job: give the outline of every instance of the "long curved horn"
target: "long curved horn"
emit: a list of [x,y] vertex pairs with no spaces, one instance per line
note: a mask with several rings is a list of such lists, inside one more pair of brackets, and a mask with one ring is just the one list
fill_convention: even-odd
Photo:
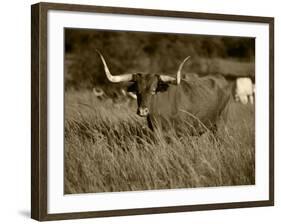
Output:
[[189,60],[190,56],[189,56],[185,58],[180,65],[177,72],[176,80],[176,84],[179,85],[181,80],[181,72],[184,65],[187,60]]
[[185,58],[181,63],[178,69],[177,73],[176,78],[166,75],[160,75],[160,79],[164,82],[169,82],[173,83],[177,85],[179,85],[181,80],[181,71],[185,63],[190,57],[191,56],[189,56]]
[[99,55],[101,59],[104,66],[105,73],[109,81],[112,82],[116,83],[121,82],[131,81],[133,79],[133,75],[131,74],[125,74],[113,76],[110,72],[105,60],[102,54],[97,50],[96,51]]

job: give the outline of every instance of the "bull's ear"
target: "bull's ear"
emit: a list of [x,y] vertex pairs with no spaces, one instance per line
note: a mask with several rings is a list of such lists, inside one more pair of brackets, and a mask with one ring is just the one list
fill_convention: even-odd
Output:
[[134,82],[128,86],[127,91],[127,92],[131,92],[136,93],[137,91],[137,86],[136,82]]
[[159,79],[157,87],[156,92],[162,92],[167,91],[168,87],[169,89],[169,84],[165,82],[164,82]]

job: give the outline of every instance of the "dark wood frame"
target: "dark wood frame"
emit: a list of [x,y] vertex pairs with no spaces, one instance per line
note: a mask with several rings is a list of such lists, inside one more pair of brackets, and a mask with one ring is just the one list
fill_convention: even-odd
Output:
[[[31,218],[41,221],[50,220],[85,218],[148,214],[177,212],[181,212],[201,210],[207,210],[248,207],[274,206],[274,18],[268,17],[245,16],[202,13],[175,11],[166,11],[142,9],[95,6],[51,3],[39,3],[31,6],[31,29],[32,27],[31,38],[32,42],[31,47],[31,117],[31,132],[32,136],[31,143],[31,187]],[[122,14],[171,17],[204,19],[264,23],[269,24],[269,52],[269,60],[270,64],[269,68],[270,80],[269,86],[270,90],[270,102],[269,111],[270,115],[269,124],[269,136],[270,140],[269,147],[269,200],[259,201],[250,201],[240,202],[197,205],[161,207],[115,210],[52,214],[48,214],[47,209],[47,121],[47,46],[47,14],[48,10],[58,10],[71,11],[92,12]]]

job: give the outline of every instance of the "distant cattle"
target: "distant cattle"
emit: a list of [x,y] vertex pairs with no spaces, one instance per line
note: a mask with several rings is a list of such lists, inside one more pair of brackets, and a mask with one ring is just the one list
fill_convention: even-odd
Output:
[[237,102],[241,102],[243,104],[247,104],[249,101],[252,105],[254,102],[254,98],[255,86],[250,78],[246,77],[241,77],[236,79],[235,95],[235,99]]
[[113,76],[110,71],[102,54],[98,52],[104,67],[105,74],[109,81],[116,83],[121,82],[128,82],[132,84],[128,87],[128,91],[136,94],[138,106],[137,111],[138,115],[147,119],[148,125],[152,130],[160,127],[165,128],[166,125],[171,124],[175,127],[184,124],[189,125],[192,134],[196,133],[200,134],[208,130],[216,131],[218,121],[222,119],[226,120],[229,103],[232,98],[231,93],[231,89],[226,79],[222,76],[214,76],[198,77],[197,75],[187,76],[182,81],[182,69],[189,57],[186,57],[180,64],[175,77],[165,74],[154,74],[132,73]]
[[93,95],[98,99],[102,101],[110,99],[114,104],[123,103],[130,103],[130,101],[135,101],[137,98],[135,94],[130,92],[128,92],[123,88],[118,88],[114,89],[106,88],[106,90],[102,90],[104,89],[100,87],[94,87],[92,90]]
[[96,98],[97,97],[99,100],[103,100],[105,98],[105,94],[103,90],[102,89],[98,87],[94,87],[92,90],[92,92]]

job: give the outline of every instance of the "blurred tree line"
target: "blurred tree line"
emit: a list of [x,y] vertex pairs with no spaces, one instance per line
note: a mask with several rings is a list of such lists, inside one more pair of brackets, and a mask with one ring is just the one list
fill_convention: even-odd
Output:
[[[110,85],[105,78],[103,67],[95,49],[100,50],[104,56],[110,69],[113,74],[118,74],[130,72],[161,73],[174,74],[176,71],[180,62],[187,56],[191,55],[191,61],[188,66],[188,72],[204,73],[213,72],[222,72],[223,69],[212,69],[218,65],[214,61],[220,59],[224,59],[244,63],[250,63],[254,64],[255,52],[255,42],[254,38],[215,36],[198,35],[176,34],[139,32],[78,29],[67,28],[65,31],[65,86],[75,88],[93,88],[93,86],[106,85]],[[236,66],[220,66],[218,67],[238,67]],[[227,73],[235,73],[235,71],[227,71]]]

